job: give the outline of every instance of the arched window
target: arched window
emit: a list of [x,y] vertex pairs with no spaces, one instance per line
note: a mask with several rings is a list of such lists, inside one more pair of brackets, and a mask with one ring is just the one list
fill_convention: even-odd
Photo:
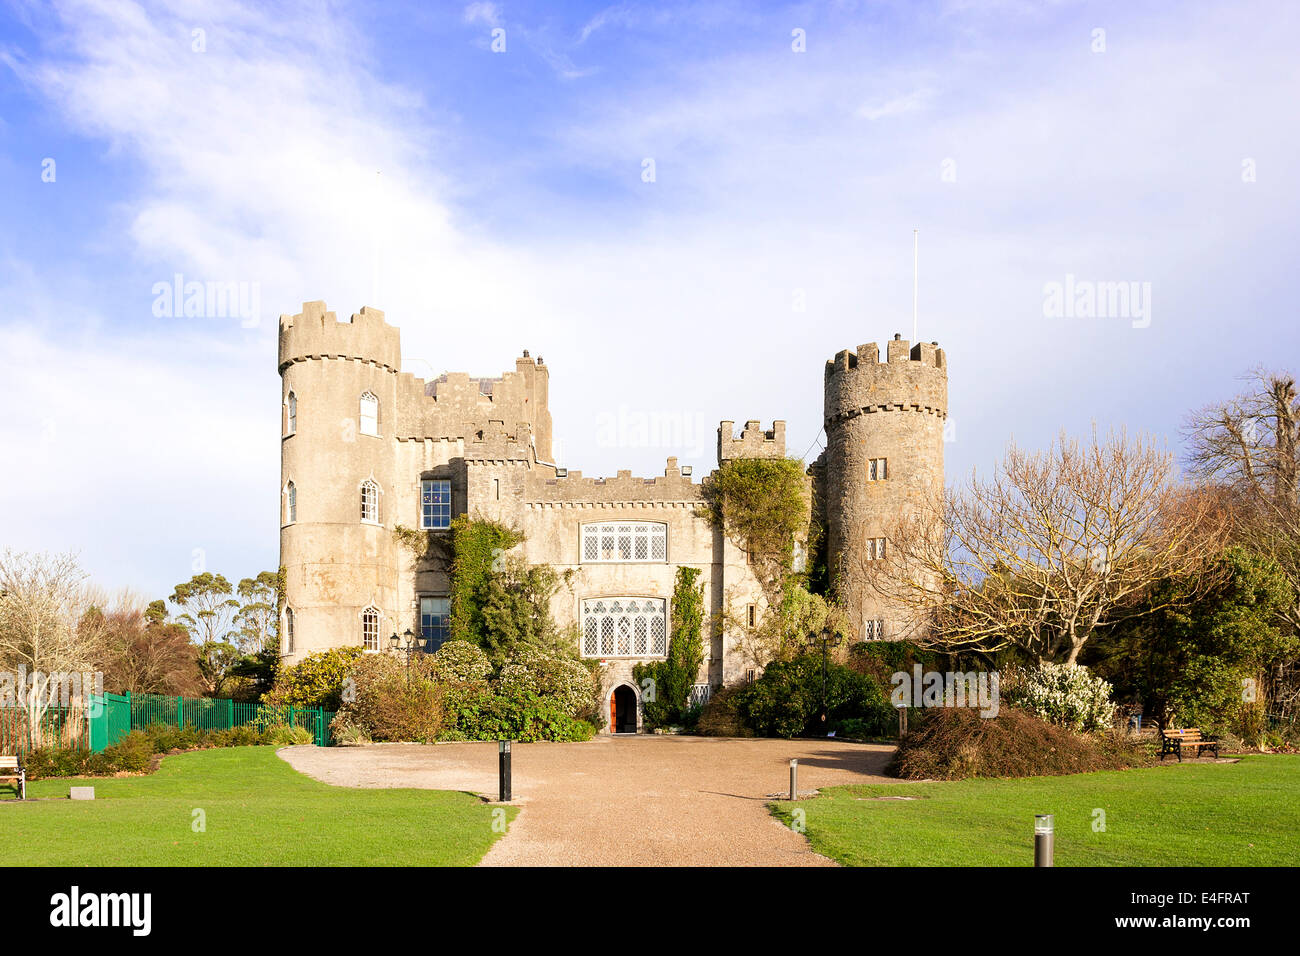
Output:
[[286,487],[285,494],[285,510],[286,524],[291,524],[296,522],[296,487],[294,481],[289,481]]
[[362,611],[363,648],[368,651],[380,651],[380,611],[371,605]]
[[292,654],[294,651],[294,613],[291,607],[286,607],[285,616],[285,627],[284,640],[282,650],[282,654]]
[[291,390],[287,396],[285,404],[285,414],[286,418],[284,435],[293,435],[296,431],[297,403],[296,394]]
[[362,523],[378,524],[380,520],[380,512],[379,505],[380,489],[378,484],[373,479],[367,479],[361,486],[361,519]]
[[361,434],[371,436],[379,436],[380,407],[378,398],[372,393],[367,390],[360,398],[360,428]]

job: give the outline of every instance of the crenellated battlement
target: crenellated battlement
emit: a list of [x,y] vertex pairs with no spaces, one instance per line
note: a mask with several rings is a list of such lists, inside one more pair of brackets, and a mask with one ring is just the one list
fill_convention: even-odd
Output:
[[872,342],[860,346],[855,350],[843,350],[825,364],[825,419],[828,424],[848,416],[878,411],[909,409],[947,416],[947,371],[945,354],[936,342],[911,344],[896,334],[886,345],[885,361],[881,361],[879,344]]
[[303,302],[302,311],[295,315],[280,315],[278,365],[281,372],[290,362],[329,357],[371,362],[395,372],[401,369],[399,329],[386,324],[383,311],[366,306],[345,322],[340,322],[334,312],[328,310],[325,301]]
[[720,423],[718,430],[718,448],[717,455],[719,465],[730,459],[755,458],[783,458],[786,454],[786,421],[774,420],[771,429],[764,430],[758,420],[746,421],[738,438],[734,432],[734,422],[725,420]]
[[696,502],[701,500],[700,486],[689,476],[682,474],[677,458],[669,457],[663,475],[651,478],[634,477],[630,470],[620,470],[614,477],[606,478],[585,477],[579,470],[569,470],[561,477],[552,469],[540,468],[530,473],[525,493],[526,501],[537,504],[574,504],[587,507],[601,507],[612,503],[652,506],[683,502]]

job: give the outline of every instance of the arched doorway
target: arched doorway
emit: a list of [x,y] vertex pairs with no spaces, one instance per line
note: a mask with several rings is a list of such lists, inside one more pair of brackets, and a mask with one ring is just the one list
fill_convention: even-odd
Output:
[[621,685],[614,690],[611,699],[611,733],[637,733],[638,704],[636,695],[632,688],[626,685]]

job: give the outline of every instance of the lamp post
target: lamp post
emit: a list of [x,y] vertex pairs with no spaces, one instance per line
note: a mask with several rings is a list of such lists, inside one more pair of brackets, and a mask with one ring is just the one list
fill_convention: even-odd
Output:
[[828,658],[829,648],[840,646],[843,639],[841,634],[828,628],[824,628],[820,633],[809,633],[808,646],[819,645],[822,652],[822,681],[821,704],[821,720],[824,725],[828,718],[828,711],[826,701],[826,689]]
[[410,685],[410,668],[413,657],[420,649],[420,643],[415,637],[412,631],[408,628],[401,637],[395,632],[390,637],[391,646],[394,652],[404,652],[406,657],[407,684]]

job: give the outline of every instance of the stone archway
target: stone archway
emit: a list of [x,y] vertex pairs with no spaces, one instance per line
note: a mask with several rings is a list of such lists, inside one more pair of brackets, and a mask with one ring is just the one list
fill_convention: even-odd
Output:
[[627,684],[619,684],[612,692],[610,698],[610,733],[637,733],[639,722],[639,701],[635,690]]

